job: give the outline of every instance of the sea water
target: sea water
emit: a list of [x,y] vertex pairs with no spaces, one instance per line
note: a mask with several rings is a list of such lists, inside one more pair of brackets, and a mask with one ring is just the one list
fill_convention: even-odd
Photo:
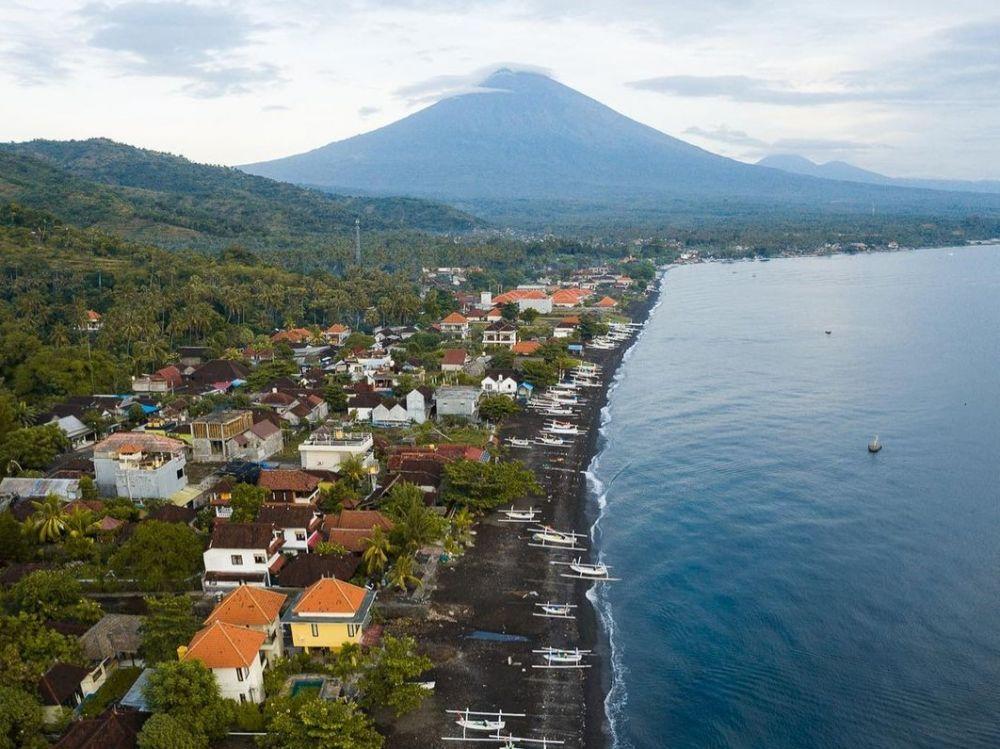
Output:
[[[611,636],[615,678],[607,705],[617,747],[1000,747],[1000,247],[963,248],[691,266],[670,269],[663,282],[661,302],[622,368],[605,413],[602,450],[592,467],[592,485],[603,510],[595,532],[602,557],[622,581],[600,588],[595,600]],[[876,433],[885,447],[875,455],[866,447]]]

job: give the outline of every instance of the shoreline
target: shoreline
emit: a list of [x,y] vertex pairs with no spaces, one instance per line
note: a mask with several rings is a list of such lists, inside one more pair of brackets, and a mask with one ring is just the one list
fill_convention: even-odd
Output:
[[[527,714],[525,718],[511,718],[505,730],[519,737],[558,739],[568,748],[602,749],[610,745],[610,726],[605,704],[613,679],[610,638],[588,593],[593,583],[562,578],[552,559],[570,560],[568,553],[527,547],[524,526],[499,522],[499,513],[493,511],[477,523],[474,545],[452,564],[440,566],[434,588],[424,606],[400,607],[393,612],[391,626],[396,633],[414,635],[436,665],[425,678],[436,681],[435,689],[417,710],[398,719],[386,716],[379,726],[387,732],[386,748],[456,746],[442,738],[461,734],[445,710],[502,711]],[[602,448],[600,429],[610,390],[626,354],[641,335],[643,328],[616,350],[590,350],[584,359],[601,365],[601,386],[584,393],[588,399],[578,419],[588,433],[566,450],[507,449],[506,438],[536,436],[546,417],[527,410],[516,413],[498,430],[506,458],[520,460],[534,472],[545,494],[525,502],[541,510],[541,522],[586,535],[585,546],[590,547],[592,530],[600,514],[587,474]],[[539,658],[530,651],[547,646],[594,650],[589,669],[538,670],[531,667]],[[645,326],[662,293],[662,268],[645,296],[620,313]],[[556,620],[534,616],[535,603],[549,601],[575,604],[576,619]],[[600,550],[595,547],[582,555],[596,560]]]

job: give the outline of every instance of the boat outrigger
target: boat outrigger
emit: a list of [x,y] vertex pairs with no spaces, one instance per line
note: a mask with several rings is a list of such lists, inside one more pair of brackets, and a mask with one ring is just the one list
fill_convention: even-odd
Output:
[[542,526],[529,529],[532,535],[528,545],[538,548],[551,548],[574,551],[582,551],[586,549],[578,545],[577,539],[584,538],[585,534],[559,531],[549,526]]
[[572,649],[573,650],[548,647],[531,652],[542,655],[544,663],[531,665],[533,668],[546,669],[574,669],[589,668],[590,664],[583,663],[584,658],[591,655],[592,651],[588,650]]
[[570,446],[569,442],[563,439],[543,434],[537,439],[535,443],[547,447],[566,448]]
[[535,521],[540,511],[532,507],[521,510],[514,508],[512,505],[510,509],[502,510],[504,517],[499,520],[502,522],[511,522],[518,523]]
[[575,619],[573,612],[578,606],[571,604],[561,604],[548,602],[546,603],[536,603],[535,607],[541,610],[533,612],[533,615],[545,618]]
[[621,580],[617,578],[610,577],[609,573],[610,567],[600,562],[594,564],[582,562],[579,556],[571,562],[564,562],[552,561],[550,564],[560,565],[569,567],[569,571],[560,574],[561,577],[573,579],[580,579],[589,580],[597,582],[609,582]]

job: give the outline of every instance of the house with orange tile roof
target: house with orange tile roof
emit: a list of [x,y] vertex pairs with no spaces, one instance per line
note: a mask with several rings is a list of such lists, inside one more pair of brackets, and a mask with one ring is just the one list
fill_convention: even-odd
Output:
[[215,620],[195,634],[188,645],[178,648],[178,656],[181,661],[198,661],[211,670],[218,684],[222,697],[240,702],[262,703],[265,698],[263,675],[266,659],[261,651],[267,637],[264,632],[241,626],[227,624],[219,620]]
[[266,637],[260,649],[264,655],[268,665],[273,665],[274,660],[283,656],[283,631],[280,619],[281,611],[287,600],[287,596],[272,590],[252,586],[242,585],[231,592],[215,607],[204,623],[206,627],[218,621],[224,624],[243,627],[263,633]]
[[290,628],[293,646],[304,648],[307,653],[314,649],[337,650],[349,643],[360,644],[364,630],[370,622],[371,610],[377,595],[374,590],[360,587],[332,577],[326,577],[320,579],[299,595],[285,613],[283,620]]
[[617,306],[617,301],[607,295],[600,300],[593,306],[600,308],[612,308]]
[[521,341],[514,344],[511,351],[518,356],[533,356],[541,347],[541,343],[537,341]]
[[493,298],[493,303],[499,306],[511,303],[516,304],[519,310],[534,309],[542,314],[549,314],[552,310],[552,298],[540,289],[522,289],[518,288],[501,294]]
[[457,312],[453,312],[438,323],[442,334],[456,336],[464,339],[468,337],[469,333],[469,320],[463,315]]
[[338,513],[326,516],[323,520],[322,525],[324,534],[328,542],[342,546],[352,553],[360,553],[364,551],[368,544],[367,540],[375,527],[379,527],[388,532],[394,527],[391,520],[380,512],[372,510],[342,510]]
[[271,342],[276,343],[300,344],[310,341],[313,337],[313,333],[309,330],[305,328],[293,328],[286,330],[277,332],[271,336]]
[[555,291],[552,295],[552,301],[553,307],[566,308],[574,307],[579,305],[590,295],[589,291],[579,288],[563,288]]
[[331,343],[337,345],[342,345],[350,335],[352,331],[349,327],[338,323],[335,323],[328,327],[323,334],[326,339]]
[[285,502],[299,504],[313,504],[318,499],[320,479],[300,469],[268,469],[261,471],[257,481],[257,486],[267,489],[270,493],[270,498],[266,501],[280,503]]

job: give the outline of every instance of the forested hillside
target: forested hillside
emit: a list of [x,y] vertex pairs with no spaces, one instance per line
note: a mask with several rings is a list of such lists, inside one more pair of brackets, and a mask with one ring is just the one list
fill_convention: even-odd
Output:
[[390,231],[466,232],[480,225],[476,218],[446,205],[413,198],[362,198],[332,195],[250,175],[227,167],[197,164],[173,155],[140,149],[103,139],[79,141],[36,141],[0,145],[0,196],[32,207],[56,211],[60,218],[78,225],[99,227],[133,238],[168,246],[224,246],[235,241],[254,247],[277,247],[322,240],[342,244],[351,242],[356,218],[360,220],[364,233]]

